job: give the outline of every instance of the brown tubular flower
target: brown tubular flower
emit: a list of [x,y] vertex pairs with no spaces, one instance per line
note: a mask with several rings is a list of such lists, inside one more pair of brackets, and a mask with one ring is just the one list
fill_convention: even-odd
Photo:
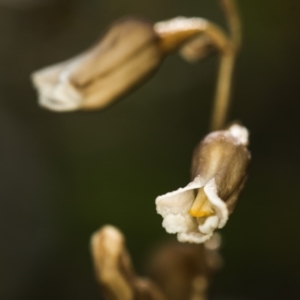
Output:
[[99,42],[95,46],[84,53],[72,59],[41,70],[34,73],[32,77],[33,82],[39,93],[39,104],[51,110],[58,111],[70,111],[80,109],[86,109],[103,108],[110,104],[121,96],[128,92],[145,79],[158,67],[163,57],[157,33],[154,30],[153,24],[144,20],[133,18],[127,18],[117,22],[110,28]]
[[246,172],[250,159],[250,154],[247,148],[248,142],[248,132],[246,128],[236,124],[234,124],[226,130],[216,131],[209,134],[204,139],[196,148],[193,158],[192,165],[192,181],[185,187],[173,192],[157,197],[156,202],[157,212],[163,216],[163,227],[170,233],[178,233],[178,240],[182,242],[188,242],[201,243],[209,239],[217,228],[221,228],[226,224],[229,214],[232,213],[239,195],[244,185],[246,178]]

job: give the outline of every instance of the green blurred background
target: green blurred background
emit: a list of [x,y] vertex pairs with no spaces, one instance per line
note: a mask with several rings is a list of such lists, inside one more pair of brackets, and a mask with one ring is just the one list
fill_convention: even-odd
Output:
[[[0,299],[9,300],[49,299],[62,300],[101,299],[94,277],[89,250],[89,236],[102,225],[109,223],[118,226],[126,235],[128,247],[138,270],[142,274],[146,255],[155,244],[168,237],[161,225],[161,217],[155,213],[154,199],[158,195],[185,185],[188,181],[191,157],[194,146],[207,132],[217,70],[217,57],[199,64],[189,65],[177,55],[168,58],[153,78],[145,85],[115,105],[104,111],[57,114],[40,108],[29,78],[31,72],[47,65],[64,60],[84,50],[91,45],[111,22],[125,15],[140,15],[156,21],[178,16],[202,16],[224,26],[224,18],[216,0],[146,0],[142,1],[98,0],[40,1],[22,9],[12,4],[25,1],[8,1],[0,0],[0,228]],[[251,131],[251,150],[253,159],[246,189],[226,227],[222,230],[224,267],[217,277],[212,290],[211,299],[300,299],[299,180],[299,130],[300,4],[298,0],[239,1],[244,27],[243,49],[237,64],[231,118],[241,120]]]

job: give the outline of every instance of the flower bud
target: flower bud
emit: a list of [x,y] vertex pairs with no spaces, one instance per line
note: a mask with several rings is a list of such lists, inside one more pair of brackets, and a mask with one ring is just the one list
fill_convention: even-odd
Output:
[[93,109],[106,107],[119,97],[126,93],[133,88],[153,72],[161,62],[163,55],[160,47],[159,38],[154,30],[153,25],[143,20],[129,18],[121,20],[114,24],[97,44],[89,50],[82,54],[72,59],[46,68],[36,72],[32,76],[32,80],[39,93],[39,103],[43,106],[51,110],[58,111],[68,111],[80,109]]
[[201,243],[209,239],[217,228],[222,228],[226,223],[229,215],[233,210],[239,195],[244,185],[246,178],[246,173],[250,158],[250,154],[247,148],[248,140],[248,132],[246,128],[234,123],[229,129],[210,133],[196,148],[194,154],[192,164],[192,181],[185,187],[158,197],[156,201],[157,212],[163,216],[163,227],[170,233],[177,233],[178,240],[182,242],[188,242]]
[[131,300],[135,299],[144,300],[167,300],[158,286],[149,279],[138,276],[134,270],[129,253],[126,248],[124,235],[115,227],[110,225],[106,225],[93,234],[91,241],[91,250],[97,278],[100,285],[105,295],[105,299],[122,300]]

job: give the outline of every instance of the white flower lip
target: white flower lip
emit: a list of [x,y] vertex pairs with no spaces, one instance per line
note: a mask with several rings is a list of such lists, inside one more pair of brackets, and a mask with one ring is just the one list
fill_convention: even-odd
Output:
[[32,80],[34,84],[38,91],[39,97],[39,103],[41,106],[53,111],[73,111],[78,109],[81,105],[83,99],[83,95],[77,90],[73,86],[68,79],[68,75],[64,73],[60,73],[65,65],[64,63],[62,64],[58,64],[51,67],[46,68],[40,71],[33,73]]
[[[246,175],[246,171],[250,157],[248,150],[245,146],[248,142],[248,132],[246,128],[234,123],[228,130],[214,132],[208,135],[200,144],[199,148],[196,149],[194,157],[193,166],[194,170],[193,179],[187,186],[160,196],[156,198],[156,208],[158,213],[163,216],[163,221],[162,225],[168,233],[177,233],[177,237],[180,242],[202,243],[211,238],[216,229],[224,227],[233,208],[245,181]],[[201,217],[195,217],[191,215],[190,210],[195,200],[197,193],[201,188],[204,192],[214,212],[212,215]]]
[[[178,240],[182,242],[202,243],[209,239],[212,235],[215,229],[223,227],[225,225],[228,218],[228,210],[225,203],[220,199],[216,193],[216,187],[214,178],[205,185],[203,180],[197,176],[194,180],[185,187],[173,192],[157,197],[156,202],[157,212],[163,216],[163,226],[168,233],[178,233]],[[197,218],[193,217],[188,213],[193,203],[195,198],[194,194],[199,188],[203,188],[210,202],[216,211],[216,215],[202,218]]]

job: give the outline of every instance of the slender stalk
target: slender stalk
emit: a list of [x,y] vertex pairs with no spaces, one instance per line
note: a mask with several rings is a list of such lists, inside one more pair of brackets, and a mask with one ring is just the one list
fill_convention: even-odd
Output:
[[211,120],[211,130],[219,130],[223,128],[226,123],[226,121],[230,104],[230,99],[232,80],[236,55],[241,43],[241,23],[237,8],[234,0],[220,0],[227,20],[230,34],[230,43],[228,46],[228,51],[221,54],[219,71],[213,110]]
[[232,42],[236,49],[237,50],[239,49],[242,41],[242,28],[240,16],[236,5],[236,1],[234,0],[219,0],[221,1],[221,5],[225,15],[227,22]]
[[234,68],[235,56],[232,52],[227,54],[223,54],[220,58],[220,63],[216,90],[214,106],[212,115],[211,120],[211,131],[222,129],[225,125],[229,107],[230,103],[230,97],[232,78],[233,70]]

